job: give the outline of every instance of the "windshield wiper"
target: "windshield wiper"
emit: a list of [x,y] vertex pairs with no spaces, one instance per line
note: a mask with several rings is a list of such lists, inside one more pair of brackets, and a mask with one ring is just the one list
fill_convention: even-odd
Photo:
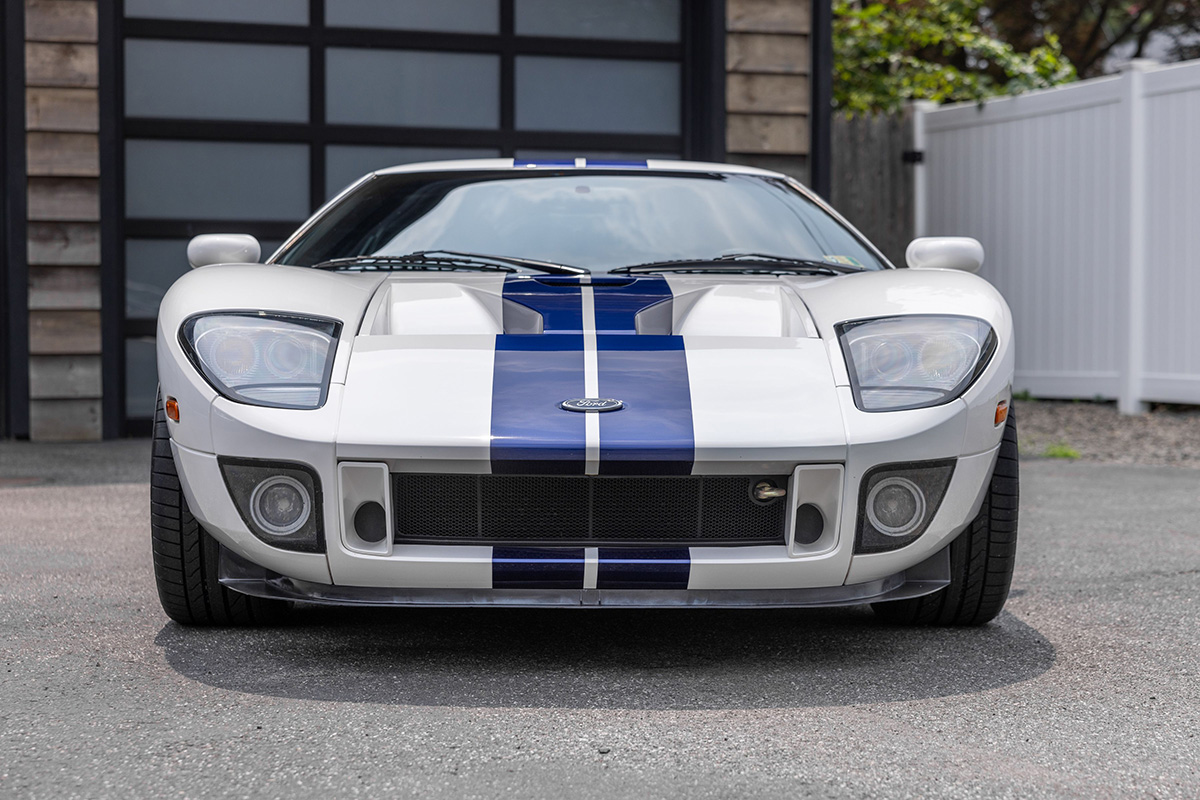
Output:
[[426,250],[396,256],[380,255],[367,255],[333,259],[314,264],[316,269],[357,271],[392,270],[469,270],[515,272],[517,266],[552,274],[581,275],[590,272],[582,268],[522,258],[442,250]]
[[860,269],[836,262],[798,258],[759,253],[734,253],[711,258],[693,259],[681,259],[652,262],[616,268],[610,273],[629,274],[639,274],[661,272],[676,272],[750,274],[813,274],[838,275],[861,271]]

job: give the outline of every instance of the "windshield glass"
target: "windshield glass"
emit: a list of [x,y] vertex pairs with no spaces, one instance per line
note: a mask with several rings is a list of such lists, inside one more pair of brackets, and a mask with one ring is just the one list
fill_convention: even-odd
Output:
[[647,262],[713,258],[732,253],[755,253],[831,262],[868,269],[882,269],[885,265],[858,237],[784,180],[754,175],[682,172],[635,173],[592,170],[523,172],[508,170],[381,175],[368,181],[335,205],[276,259],[276,263],[309,266],[333,259],[360,256],[398,256],[422,250],[446,250],[533,259],[600,271]]

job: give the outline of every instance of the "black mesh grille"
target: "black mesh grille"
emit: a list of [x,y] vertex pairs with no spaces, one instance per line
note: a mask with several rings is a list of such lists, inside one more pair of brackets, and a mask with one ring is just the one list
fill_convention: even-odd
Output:
[[624,544],[783,544],[786,504],[782,498],[763,503],[752,498],[754,484],[766,479],[786,488],[789,479],[786,475],[622,477],[394,474],[395,542],[475,543],[513,542],[563,545]]

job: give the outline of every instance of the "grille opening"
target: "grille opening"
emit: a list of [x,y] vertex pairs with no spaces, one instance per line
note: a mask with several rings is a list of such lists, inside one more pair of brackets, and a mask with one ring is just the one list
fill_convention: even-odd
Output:
[[786,497],[764,502],[753,499],[753,486],[765,479],[787,487],[789,475],[685,476],[556,476],[419,474],[393,474],[395,542],[476,544],[513,543],[588,546],[607,544],[639,545],[680,544],[717,545],[783,544],[785,540]]

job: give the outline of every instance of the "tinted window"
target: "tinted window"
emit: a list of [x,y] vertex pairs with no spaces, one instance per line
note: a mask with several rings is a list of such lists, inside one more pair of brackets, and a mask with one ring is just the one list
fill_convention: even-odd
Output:
[[670,259],[710,258],[728,253],[749,252],[857,263],[872,270],[884,267],[868,248],[831,216],[783,180],[761,176],[700,173],[629,173],[596,171],[523,173],[508,171],[389,174],[369,181],[334,207],[278,259],[279,263],[309,265],[334,258],[364,255],[400,255],[420,250],[453,250],[523,257],[599,269]]

